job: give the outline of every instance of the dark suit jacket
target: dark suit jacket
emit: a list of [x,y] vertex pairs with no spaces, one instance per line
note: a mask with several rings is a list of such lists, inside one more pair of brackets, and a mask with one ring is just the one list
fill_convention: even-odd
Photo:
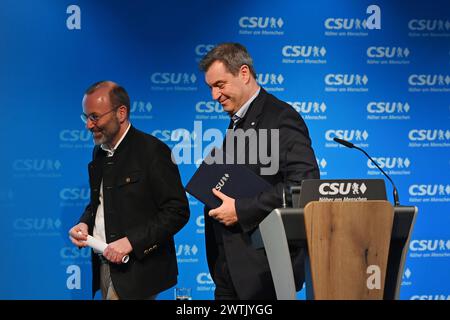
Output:
[[[176,284],[178,272],[173,236],[186,224],[189,218],[189,205],[181,181],[177,166],[172,162],[170,149],[156,138],[131,127],[112,157],[108,158],[103,150],[98,147],[94,148],[93,161],[88,165],[91,200],[80,220],[88,224],[90,235],[93,230],[99,199],[100,186],[103,178],[104,209],[106,241],[109,243],[127,236],[133,248],[128,264],[110,264],[112,282],[120,299],[145,299]],[[92,254],[93,278],[93,293],[99,289],[99,260],[97,254]]]
[[[214,268],[218,255],[217,242],[222,240],[228,267],[235,288],[240,299],[277,299],[267,259],[263,248],[256,250],[252,243],[251,235],[267,215],[274,209],[282,206],[282,194],[284,185],[287,194],[291,185],[300,185],[303,179],[319,178],[319,172],[314,153],[312,149],[308,130],[303,120],[295,110],[288,104],[278,99],[261,88],[260,92],[249,108],[244,118],[240,120],[236,127],[245,130],[252,129],[279,129],[279,171],[273,175],[261,175],[260,169],[267,166],[260,163],[250,164],[246,161],[246,166],[266,180],[274,187],[268,191],[260,194],[252,198],[236,199],[235,204],[239,224],[231,227],[226,227],[208,216],[209,208],[205,208],[205,232],[209,270],[214,280]],[[296,277],[296,284],[298,290],[303,282],[303,253],[301,248],[296,252],[291,251]],[[247,142],[245,153],[248,162],[249,156],[249,145]],[[242,152],[235,152],[239,156]]]

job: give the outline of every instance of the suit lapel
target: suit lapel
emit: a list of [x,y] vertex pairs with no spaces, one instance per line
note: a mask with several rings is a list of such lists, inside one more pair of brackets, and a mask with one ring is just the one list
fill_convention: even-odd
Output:
[[263,107],[266,99],[267,93],[262,87],[259,94],[251,104],[244,118],[239,121],[236,128],[242,128],[244,131],[252,128],[256,130],[258,128],[258,124],[259,118],[263,111]]
[[91,192],[95,195],[93,199],[97,199],[95,200],[98,201],[98,195],[100,191],[100,187],[102,179],[103,161],[106,156],[106,152],[102,150],[99,146],[96,146],[94,150],[94,160],[88,164],[89,180],[90,182]]
[[245,140],[245,152],[240,152],[235,149],[235,155],[238,162],[248,162],[249,156],[249,142],[253,139],[253,135],[257,134],[258,126],[259,119],[263,111],[263,107],[265,102],[267,93],[262,87],[259,94],[251,104],[245,116],[236,125],[235,129],[242,129],[245,133],[248,130],[253,129],[253,132]]

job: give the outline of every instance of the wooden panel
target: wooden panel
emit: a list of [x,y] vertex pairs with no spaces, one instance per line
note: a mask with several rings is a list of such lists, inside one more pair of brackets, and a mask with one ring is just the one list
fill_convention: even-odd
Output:
[[[393,220],[393,207],[388,201],[344,202],[319,202],[315,201],[308,204],[305,208],[305,223],[311,266],[311,275],[315,299],[382,299]],[[368,289],[367,280],[372,275],[367,273],[369,266],[377,266],[381,269],[380,289]]]

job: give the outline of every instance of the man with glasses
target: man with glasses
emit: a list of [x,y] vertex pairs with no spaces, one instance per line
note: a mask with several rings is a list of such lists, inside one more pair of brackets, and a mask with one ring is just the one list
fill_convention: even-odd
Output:
[[[83,112],[81,116],[88,130],[92,132],[95,145],[93,152],[93,161],[88,165],[91,194],[90,201],[76,226],[70,229],[69,236],[72,242],[79,247],[85,247],[88,234],[108,244],[102,255],[94,250],[92,254],[93,282],[93,295],[100,288],[104,299],[112,300],[121,299],[155,299],[158,293],[176,285],[178,271],[173,237],[189,220],[189,205],[181,181],[177,166],[172,162],[170,149],[161,141],[134,128],[129,121],[130,100],[124,88],[110,81],[102,81],[94,84],[86,90],[83,100]],[[127,254],[130,258],[126,264],[121,261]]]

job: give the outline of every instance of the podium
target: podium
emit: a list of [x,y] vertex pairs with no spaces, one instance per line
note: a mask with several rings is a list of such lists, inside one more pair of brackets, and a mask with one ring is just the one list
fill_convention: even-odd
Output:
[[[366,299],[380,299],[391,300],[398,299],[402,276],[410,237],[417,213],[417,207],[401,206],[393,207],[387,200],[361,200],[362,196],[358,194],[358,201],[352,201],[352,197],[345,197],[348,201],[333,200],[322,197],[317,191],[317,201],[308,201],[304,208],[281,208],[273,210],[263,221],[259,227],[269,263],[278,300],[296,300],[294,274],[289,251],[289,245],[306,247],[305,271],[306,293],[307,299],[349,299],[353,300]],[[309,200],[314,198],[315,190],[305,190],[302,184],[302,190]],[[369,186],[373,181],[368,180],[352,180],[353,185],[356,181],[361,185],[361,181]],[[312,188],[318,188],[320,182],[316,181]],[[340,184],[350,180],[338,180]],[[382,191],[375,196],[383,195]]]

